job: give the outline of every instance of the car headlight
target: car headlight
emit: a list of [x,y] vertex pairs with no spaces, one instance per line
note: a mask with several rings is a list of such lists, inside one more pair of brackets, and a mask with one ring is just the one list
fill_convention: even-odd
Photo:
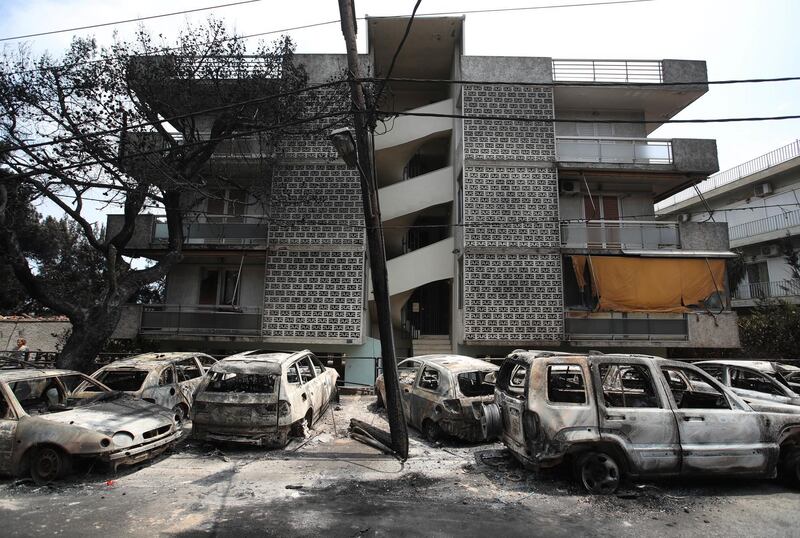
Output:
[[114,434],[112,438],[116,446],[122,448],[130,446],[134,440],[134,435],[126,431],[121,431]]

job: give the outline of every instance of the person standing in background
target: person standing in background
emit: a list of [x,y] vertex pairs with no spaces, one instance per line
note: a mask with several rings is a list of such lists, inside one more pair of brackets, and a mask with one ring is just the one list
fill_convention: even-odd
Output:
[[17,339],[17,347],[15,351],[15,357],[22,360],[27,360],[29,351],[27,344],[26,339],[21,337]]

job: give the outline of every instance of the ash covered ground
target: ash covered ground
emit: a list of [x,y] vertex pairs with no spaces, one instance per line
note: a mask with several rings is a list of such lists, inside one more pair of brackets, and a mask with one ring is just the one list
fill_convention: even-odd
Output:
[[411,457],[404,463],[346,437],[350,417],[387,428],[384,414],[374,406],[374,396],[348,396],[319,422],[306,438],[293,440],[285,450],[206,445],[186,440],[171,452],[151,462],[114,473],[90,466],[57,486],[39,487],[26,480],[0,479],[0,515],[4,536],[56,535],[109,536],[129,535],[222,536],[487,536],[573,536],[577,533],[606,536],[678,535],[685,536],[796,536],[800,530],[800,494],[770,480],[682,480],[625,483],[616,496],[589,496],[561,469],[538,473],[523,470],[499,444],[467,444],[450,441],[432,446],[411,429]]

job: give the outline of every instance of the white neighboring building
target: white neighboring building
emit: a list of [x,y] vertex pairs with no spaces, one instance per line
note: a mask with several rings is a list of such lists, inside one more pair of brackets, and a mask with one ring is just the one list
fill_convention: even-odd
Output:
[[746,264],[746,277],[733,292],[732,307],[740,309],[755,306],[758,299],[776,298],[800,304],[800,283],[791,279],[792,273],[785,259],[784,239],[789,238],[795,251],[800,247],[800,139],[725,171],[713,175],[697,185],[705,204],[694,188],[686,189],[656,204],[656,216],[671,220],[705,222],[709,220],[708,207],[715,222],[728,222],[731,249],[742,250]]

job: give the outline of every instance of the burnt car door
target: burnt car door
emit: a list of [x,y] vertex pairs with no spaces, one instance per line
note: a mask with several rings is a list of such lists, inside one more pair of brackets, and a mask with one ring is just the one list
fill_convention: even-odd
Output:
[[171,364],[167,364],[158,375],[158,380],[157,385],[146,387],[142,393],[142,399],[146,400],[171,410],[177,404],[179,388],[177,383],[174,369]]
[[681,445],[681,472],[688,474],[766,474],[778,455],[778,445],[774,442],[768,442],[763,436],[767,429],[762,427],[765,417],[734,398],[729,397],[715,379],[695,368],[676,366],[662,366],[663,380],[667,385],[678,427]]
[[318,417],[326,402],[325,395],[325,386],[322,384],[323,376],[317,376],[310,357],[306,356],[295,362],[299,370],[303,392],[303,396],[307,397],[311,403],[314,418]]
[[315,376],[319,383],[320,387],[323,404],[326,407],[333,393],[333,389],[335,382],[335,377],[331,373],[327,367],[323,365],[319,358],[314,355],[310,355],[309,358],[311,362]]
[[632,360],[628,362],[597,362],[594,366],[596,374],[595,379],[600,432],[601,437],[610,438],[625,448],[634,472],[639,473],[672,474],[679,473],[681,448],[676,419],[661,383],[655,382],[658,372],[653,370],[643,361]]
[[447,381],[447,374],[436,367],[429,364],[423,366],[416,383],[415,387],[411,390],[409,401],[410,411],[409,422],[417,428],[421,427],[422,422],[427,418],[433,416],[435,406],[439,405],[449,385]]
[[11,465],[17,426],[17,417],[6,396],[3,391],[3,387],[0,387],[0,472],[7,473],[11,471]]
[[497,376],[495,400],[500,409],[503,426],[503,431],[502,435],[505,441],[514,445],[518,451],[524,452],[526,448],[526,441],[523,431],[522,416],[527,404],[527,390],[528,366],[525,362],[508,359],[502,364]]
[[398,381],[400,386],[402,403],[407,422],[411,423],[411,395],[421,366],[421,362],[411,359],[407,359],[398,364]]
[[191,407],[195,393],[201,382],[204,372],[200,364],[195,357],[190,357],[176,362],[175,366],[180,395],[178,401],[172,404],[174,405],[182,401]]
[[749,368],[735,367],[729,367],[728,371],[731,389],[749,404],[752,401],[770,401],[788,404],[792,404],[793,400],[791,391],[767,375]]

